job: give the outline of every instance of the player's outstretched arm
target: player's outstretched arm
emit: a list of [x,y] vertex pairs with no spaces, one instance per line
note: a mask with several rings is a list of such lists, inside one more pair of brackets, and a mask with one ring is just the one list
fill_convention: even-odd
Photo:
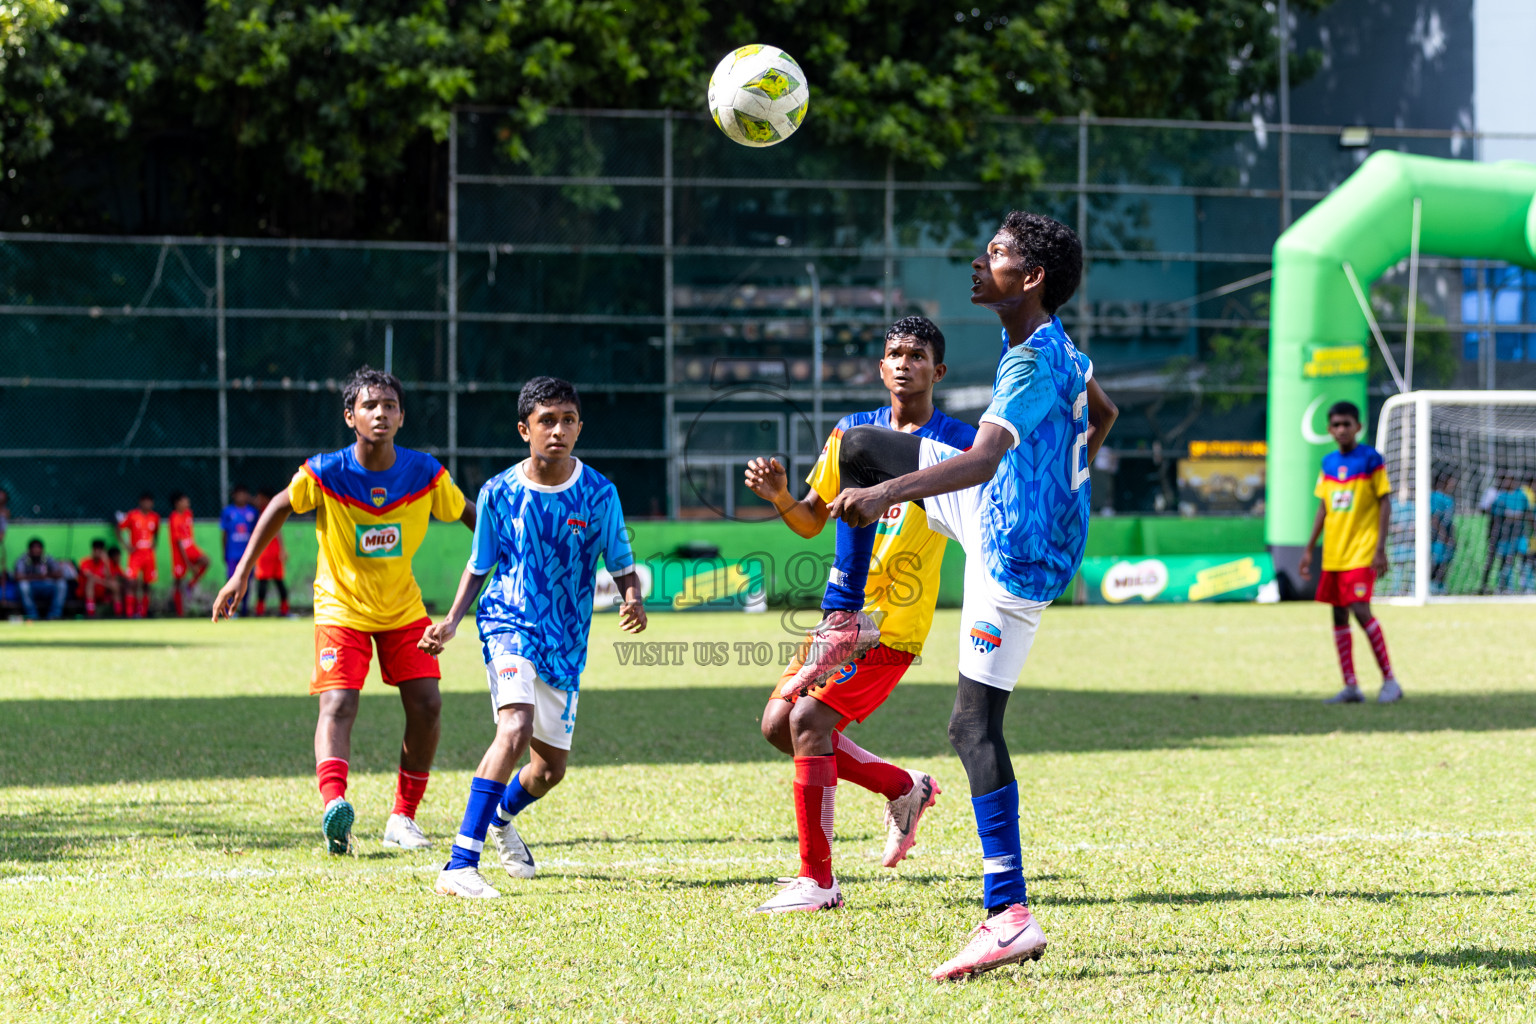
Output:
[[1322,533],[1326,516],[1326,506],[1324,502],[1320,501],[1318,506],[1312,531],[1302,553],[1298,568],[1299,575],[1304,579],[1311,579],[1312,552],[1318,540]]
[[286,488],[272,498],[257,520],[249,542],[231,577],[220,590],[213,603],[212,621],[230,617],[238,606],[247,588],[255,560],[273,538],[277,536],[292,511],[290,494]]
[[828,507],[814,488],[801,501],[795,501],[788,491],[786,470],[777,458],[758,458],[749,461],[745,471],[745,483],[752,492],[772,505],[785,524],[800,537],[810,538],[819,534],[829,518]]
[[615,584],[623,597],[620,610],[620,625],[623,630],[630,633],[640,633],[646,629],[648,621],[643,601],[643,589],[637,572],[632,571],[615,578]]
[[1007,429],[987,420],[980,425],[971,448],[934,465],[867,488],[844,489],[831,504],[828,513],[856,528],[876,522],[892,505],[964,489],[992,479],[1002,459],[1013,443],[1013,436]]
[[485,580],[489,574],[474,573],[472,566],[466,565],[454,600],[447,614],[441,622],[429,625],[418,642],[418,648],[433,656],[441,654],[445,646],[456,634],[457,627],[478,596]]
[[1087,384],[1089,426],[1087,440],[1086,464],[1091,466],[1109,431],[1118,417],[1118,408],[1098,384],[1096,380],[1090,379]]

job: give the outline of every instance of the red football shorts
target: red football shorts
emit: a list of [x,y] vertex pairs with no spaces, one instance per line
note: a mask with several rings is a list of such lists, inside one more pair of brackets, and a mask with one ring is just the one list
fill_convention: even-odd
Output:
[[311,695],[334,689],[362,689],[370,666],[372,651],[370,640],[377,645],[383,682],[394,687],[405,681],[424,678],[440,679],[441,672],[436,658],[420,650],[416,645],[431,620],[425,617],[397,630],[373,633],[338,625],[317,624],[315,628],[315,666],[310,689]]
[[147,583],[157,582],[158,574],[156,552],[152,549],[134,549],[129,554],[126,576],[131,580],[142,580]]
[[1343,607],[1357,603],[1368,603],[1372,597],[1375,573],[1371,566],[1352,569],[1321,572],[1314,600],[1337,607]]
[[179,580],[183,578],[189,573],[191,564],[203,560],[205,556],[201,549],[194,545],[189,545],[183,552],[174,547],[172,549],[172,562],[173,578]]
[[[884,703],[915,658],[914,654],[878,644],[858,659],[843,666],[820,685],[809,690],[808,694],[844,716],[835,728],[842,729],[853,721],[863,721]],[[775,694],[801,668],[806,647],[802,645],[786,668],[775,690]],[[793,703],[796,697],[783,698]]]

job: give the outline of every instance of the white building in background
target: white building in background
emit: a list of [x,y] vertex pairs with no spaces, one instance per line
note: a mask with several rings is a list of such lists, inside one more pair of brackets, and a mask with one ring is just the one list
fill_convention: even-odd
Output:
[[[1536,133],[1536,70],[1532,63],[1536,53],[1536,0],[1473,0],[1473,120],[1478,131]],[[1483,139],[1476,157],[1484,161],[1515,159],[1536,162],[1536,139],[1492,139]]]

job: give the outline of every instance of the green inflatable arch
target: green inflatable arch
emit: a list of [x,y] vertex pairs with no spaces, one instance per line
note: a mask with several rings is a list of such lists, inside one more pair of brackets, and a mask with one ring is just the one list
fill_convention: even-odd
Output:
[[1313,490],[1320,459],[1333,446],[1326,430],[1326,410],[1334,401],[1349,400],[1366,410],[1366,374],[1372,335],[1345,266],[1350,267],[1366,295],[1374,279],[1410,254],[1417,199],[1419,211],[1419,252],[1447,257],[1498,260],[1536,268],[1536,165],[1516,161],[1486,164],[1377,151],[1354,174],[1280,236],[1274,248],[1269,371],[1266,536],[1277,570],[1299,586],[1295,568],[1311,530],[1316,507]]

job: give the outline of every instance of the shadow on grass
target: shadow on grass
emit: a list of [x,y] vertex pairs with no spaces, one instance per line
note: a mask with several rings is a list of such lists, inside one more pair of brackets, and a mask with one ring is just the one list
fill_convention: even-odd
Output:
[[[314,698],[232,695],[228,697],[107,700],[0,700],[0,786],[50,786],[172,779],[304,776],[313,771],[311,739],[317,709]],[[1117,692],[1022,688],[1013,693],[1008,709],[1007,740],[1014,753],[1144,750],[1189,747],[1258,737],[1350,733],[1507,730],[1530,727],[1536,720],[1536,692],[1454,696],[1412,696],[1400,705],[1329,707],[1314,699],[1235,695]],[[762,686],[705,688],[589,690],[582,701],[572,765],[789,762],[760,737],[758,720],[766,698]],[[895,760],[950,756],[946,725],[954,690],[947,684],[909,682],[899,687],[878,714],[849,731],[862,745]],[[395,695],[380,688],[366,692],[353,739],[353,772],[393,772],[403,720]],[[444,694],[443,733],[436,769],[472,770],[493,735],[483,694]]]
[[1476,968],[1505,973],[1516,973],[1527,974],[1536,972],[1536,950],[1487,949],[1472,947],[1460,947],[1449,951],[1435,952],[1421,951],[1402,954],[1393,954],[1393,958],[1408,966],[1424,966],[1458,968]]
[[1506,896],[1518,894],[1519,890],[1383,891],[1341,890],[1297,890],[1293,891],[1257,890],[1252,891],[1178,892],[1156,892],[1117,897],[1031,895],[1032,901],[1042,906],[1078,906],[1138,904],[1151,905],[1193,906],[1218,903],[1304,899],[1339,900],[1373,903],[1389,903],[1401,899],[1421,899]]
[[67,862],[72,859],[95,860],[104,846],[129,845],[146,840],[171,840],[210,852],[249,852],[259,850],[284,850],[316,842],[318,831],[290,821],[259,827],[247,822],[208,821],[173,805],[157,805],[129,815],[104,816],[102,808],[50,808],[22,815],[0,815],[0,861],[41,862]]
[[[1503,977],[1536,975],[1536,951],[1461,947],[1445,951],[1385,952],[1373,955],[1312,953],[1295,949],[1251,950],[1220,950],[1210,953],[1192,952],[1187,949],[1148,949],[1093,957],[1094,964],[1070,967],[1054,977],[1081,980],[1110,977],[1132,978],[1156,975],[1211,975],[1265,971],[1297,971],[1337,976],[1339,972],[1375,969],[1369,979],[1371,985],[1399,985],[1417,978],[1381,977],[1376,971],[1383,967],[1465,969]],[[974,978],[972,984],[1008,978],[1006,971]]]

